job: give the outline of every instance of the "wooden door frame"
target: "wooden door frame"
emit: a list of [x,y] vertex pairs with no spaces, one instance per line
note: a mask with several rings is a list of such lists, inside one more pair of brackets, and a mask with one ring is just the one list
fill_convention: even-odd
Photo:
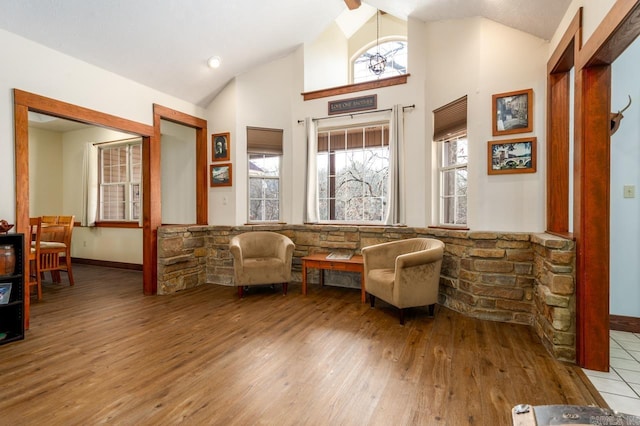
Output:
[[[14,88],[13,92],[14,100],[15,158],[16,200],[16,232],[27,235],[29,231],[29,149],[28,112],[32,111],[79,122],[129,133],[140,136],[143,141],[143,156],[146,146],[146,154],[151,156],[154,151],[159,151],[158,143],[154,139],[154,130],[151,126],[31,93]],[[157,250],[156,245],[150,237],[153,235],[151,226],[157,220],[154,216],[156,210],[155,205],[159,205],[159,197],[148,189],[143,182],[143,241],[143,294],[153,294],[158,281],[153,279],[156,274],[156,263],[149,261]],[[157,167],[148,167],[145,171],[145,181],[160,181],[160,169],[158,163]],[[25,327],[28,328],[30,315],[30,300],[27,282],[25,284]],[[29,277],[28,263],[25,259],[25,276]],[[29,240],[25,238],[25,251],[30,249]],[[143,158],[143,164],[150,165],[149,158]]]
[[[194,128],[196,132],[196,222],[199,225],[208,225],[208,187],[209,183],[208,172],[208,148],[207,121],[203,119],[180,112],[154,103],[153,108],[153,116],[154,138],[159,141],[161,140],[161,120],[166,120],[178,124]],[[159,182],[150,182],[153,191],[160,191]],[[159,151],[157,158],[153,157],[152,160],[157,162],[159,167],[160,162]],[[160,218],[162,211],[158,211],[154,216]],[[152,229],[156,230],[161,223],[157,223]],[[159,204],[156,208],[160,208]]]
[[[582,367],[595,370],[609,371],[609,299],[610,213],[609,209],[610,185],[610,146],[609,121],[611,89],[611,64],[640,34],[640,0],[618,0],[583,47],[579,44],[580,36],[571,25],[557,52],[552,57],[560,65],[568,39],[577,43],[573,46],[575,69],[574,153],[574,229],[573,236],[576,242],[576,362]],[[565,121],[562,113],[568,105],[568,100],[563,100],[565,87],[559,85],[560,77],[552,73],[554,65],[550,59],[548,87],[548,139],[550,156],[558,152],[562,153],[564,148],[553,143],[562,143]],[[564,215],[568,213],[568,201],[554,199],[547,193],[547,225],[552,233],[565,226]],[[563,166],[550,157],[548,165],[547,185],[551,179],[564,178],[562,167],[568,168],[568,163]]]

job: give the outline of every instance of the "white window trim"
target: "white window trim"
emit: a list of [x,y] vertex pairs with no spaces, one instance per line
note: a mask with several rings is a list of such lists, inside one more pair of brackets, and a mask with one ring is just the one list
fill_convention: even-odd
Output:
[[[444,150],[444,143],[454,139],[454,138],[438,141],[435,145],[437,146],[436,151],[437,158],[436,179],[436,201],[437,211],[436,209],[438,227],[451,228],[468,229],[469,213],[468,209],[469,205],[468,197],[469,191],[469,182],[467,179],[467,213],[465,223],[463,224],[446,223],[443,219],[444,215],[444,204],[443,187],[444,183],[442,177],[444,172],[463,168],[467,170],[467,176],[469,161],[468,157],[469,153],[469,145],[467,133],[465,133],[463,138],[467,140],[467,162],[465,163],[444,167],[442,166]],[[462,139],[458,135],[455,139]]]
[[268,156],[268,154],[247,153],[247,223],[254,223],[258,224],[271,223],[282,223],[282,216],[283,208],[282,193],[283,195],[282,186],[283,182],[282,178],[283,160],[283,155],[277,155],[279,159],[278,176],[270,176],[260,177],[260,179],[276,179],[279,181],[278,188],[278,219],[274,220],[253,220],[250,218],[251,200],[250,191],[251,193],[251,177],[252,179],[250,168],[251,155],[263,155]]
[[[138,138],[134,139],[108,142],[98,144],[98,180],[97,184],[98,194],[98,222],[131,222],[138,223],[142,218],[133,218],[133,212],[132,189],[134,185],[138,185],[140,194],[139,206],[140,216],[142,216],[142,176],[140,182],[133,182],[131,179],[131,147],[139,145],[142,149],[142,140]],[[107,186],[116,185],[103,183],[103,179],[104,167],[102,157],[104,149],[127,146],[127,179],[124,183],[125,189],[125,219],[104,219],[103,213],[102,187]]]

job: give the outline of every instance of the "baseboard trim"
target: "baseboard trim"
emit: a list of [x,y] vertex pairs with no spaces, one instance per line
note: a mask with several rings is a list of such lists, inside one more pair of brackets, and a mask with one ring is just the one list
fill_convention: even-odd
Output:
[[615,315],[610,315],[610,329],[612,330],[630,332],[636,333],[640,333],[640,318],[636,317],[623,316]]
[[139,264],[135,264],[129,263],[108,261],[100,260],[88,259],[72,257],[72,263],[92,265],[95,266],[109,267],[113,268],[134,270],[143,271],[143,265]]

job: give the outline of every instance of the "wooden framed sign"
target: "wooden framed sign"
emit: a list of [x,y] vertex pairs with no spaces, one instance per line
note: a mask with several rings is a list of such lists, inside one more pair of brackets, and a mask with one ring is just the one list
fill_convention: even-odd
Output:
[[376,109],[377,107],[377,94],[365,96],[328,102],[328,114],[331,115]]

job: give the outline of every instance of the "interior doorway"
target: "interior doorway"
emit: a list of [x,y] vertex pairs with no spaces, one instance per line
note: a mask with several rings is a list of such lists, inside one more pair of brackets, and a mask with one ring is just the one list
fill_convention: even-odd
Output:
[[[16,232],[27,235],[29,231],[29,122],[28,115],[29,111],[103,127],[141,137],[143,142],[143,173],[145,181],[153,180],[159,172],[159,168],[153,169],[144,152],[148,154],[156,149],[152,146],[153,127],[96,111],[15,89],[14,90],[15,151],[16,171]],[[154,275],[155,263],[148,261],[156,251],[155,245],[143,244],[143,293],[148,294],[154,294],[156,282],[151,279]],[[160,201],[154,199],[154,194],[146,191],[143,183],[143,196],[144,200],[143,213],[143,241],[151,240],[151,233],[152,213],[149,206]],[[25,327],[28,328],[30,316],[30,301],[28,291],[25,295]],[[25,261],[25,276],[29,275],[29,263]],[[25,250],[30,250],[28,239],[25,244]]]

